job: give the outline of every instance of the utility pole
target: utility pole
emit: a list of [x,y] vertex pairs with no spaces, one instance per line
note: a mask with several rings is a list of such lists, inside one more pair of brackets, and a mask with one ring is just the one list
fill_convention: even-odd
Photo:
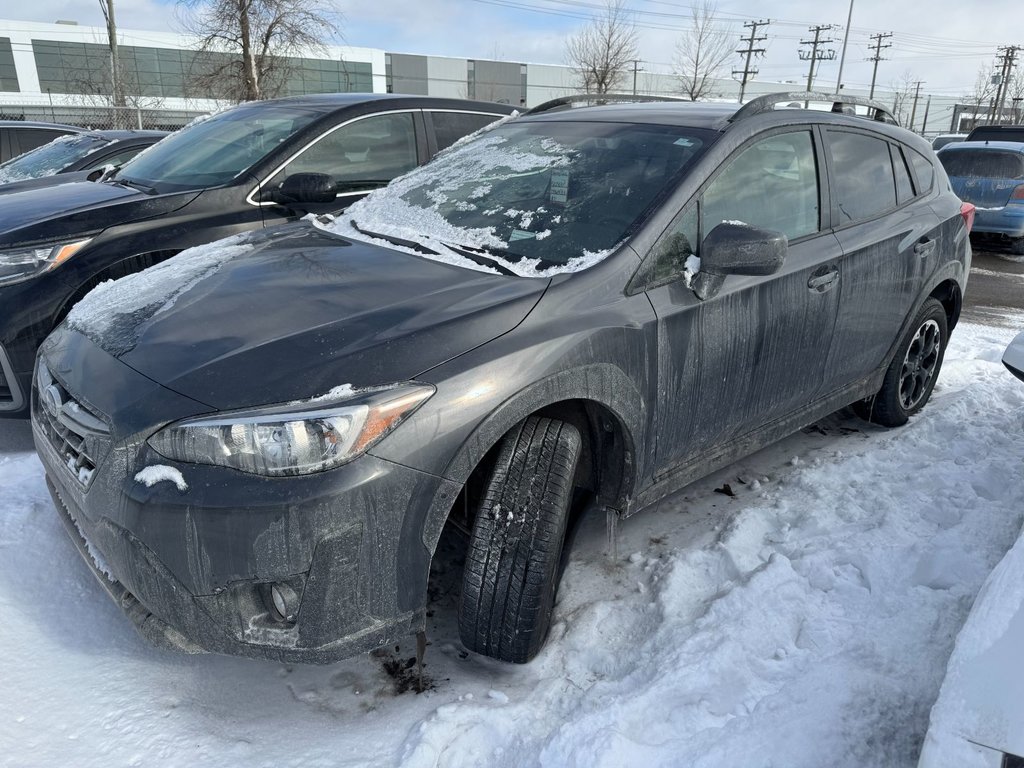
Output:
[[1017,63],[1015,61],[1017,53],[1021,49],[1017,46],[1008,46],[999,50],[1003,51],[1004,66],[1002,79],[997,92],[995,114],[995,121],[997,124],[1002,122],[1003,118],[1003,109],[1012,76],[1012,72]]
[[914,126],[916,114],[916,110],[919,98],[921,85],[926,81],[916,81],[916,85],[914,98],[910,120],[909,128],[912,132],[914,130]]
[[883,49],[892,47],[891,43],[887,43],[883,45],[882,41],[893,37],[893,33],[877,33],[870,36],[870,39],[874,41],[874,55],[866,59],[873,62],[873,71],[869,98],[873,99],[875,90],[878,66],[879,62],[885,59],[880,55]]
[[811,92],[815,74],[816,62],[823,60],[834,60],[836,53],[834,49],[818,50],[822,46],[835,42],[831,38],[821,39],[821,33],[833,29],[832,25],[819,25],[808,28],[814,35],[814,40],[801,40],[800,45],[811,45],[811,51],[799,51],[800,60],[810,60],[810,65],[806,91]]
[[641,62],[642,64],[642,60],[637,60],[632,60],[633,66],[633,89],[632,91],[633,95],[637,95],[637,75],[639,71],[643,71],[643,69],[638,67]]
[[928,94],[928,96],[924,113],[921,131],[922,137],[926,132],[931,100],[932,96]]
[[751,60],[754,55],[761,56],[765,55],[765,48],[756,48],[755,44],[767,40],[767,35],[757,36],[758,27],[767,27],[772,21],[768,19],[748,22],[744,22],[743,26],[750,30],[750,36],[741,38],[741,42],[747,43],[746,48],[737,49],[736,54],[745,55],[745,64],[743,70],[733,70],[732,75],[741,75],[739,99],[739,103],[743,103],[746,85],[750,79],[758,74],[758,70],[751,67]]
[[107,24],[108,42],[110,51],[111,73],[111,101],[114,108],[114,127],[122,127],[125,123],[122,112],[126,102],[120,75],[119,57],[116,24],[114,8],[114,0],[99,0],[101,8]]

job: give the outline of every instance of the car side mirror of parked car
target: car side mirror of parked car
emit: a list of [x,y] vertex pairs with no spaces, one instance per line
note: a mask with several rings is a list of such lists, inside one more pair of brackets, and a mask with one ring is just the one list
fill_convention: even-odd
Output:
[[701,263],[700,270],[693,280],[693,290],[702,301],[717,295],[727,275],[772,275],[781,268],[784,261],[788,245],[786,236],[782,233],[734,222],[723,222],[712,229],[705,238],[701,247]]
[[318,173],[297,173],[286,177],[279,187],[272,192],[272,201],[286,205],[334,202],[336,198],[335,183],[331,175]]

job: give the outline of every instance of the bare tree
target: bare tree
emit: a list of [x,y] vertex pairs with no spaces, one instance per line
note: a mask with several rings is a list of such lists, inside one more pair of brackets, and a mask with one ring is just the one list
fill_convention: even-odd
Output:
[[911,115],[916,81],[914,74],[911,70],[907,69],[897,78],[891,81],[890,87],[894,95],[893,106],[893,114],[901,125],[906,125]]
[[637,58],[637,31],[629,16],[624,0],[606,0],[604,11],[568,40],[566,46],[566,59],[576,72],[584,92],[602,94],[614,91],[621,81],[631,61]]
[[732,35],[717,22],[717,7],[712,0],[704,0],[694,7],[692,23],[681,34],[677,42],[674,63],[674,72],[679,77],[682,92],[694,101],[713,95],[714,82],[721,74],[726,63],[734,53]]
[[277,96],[288,81],[289,57],[323,53],[327,42],[339,33],[340,16],[331,0],[178,0],[183,14],[182,23],[186,30],[200,38],[198,63],[191,75],[193,87],[206,91],[209,97],[245,101]]

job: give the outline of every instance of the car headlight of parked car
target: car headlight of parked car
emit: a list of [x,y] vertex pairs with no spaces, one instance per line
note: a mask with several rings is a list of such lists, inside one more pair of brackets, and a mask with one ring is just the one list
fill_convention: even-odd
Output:
[[0,286],[28,279],[54,268],[68,259],[88,244],[91,238],[69,242],[62,242],[42,244],[29,247],[6,250],[0,250]]
[[391,387],[356,394],[341,402],[325,406],[320,398],[288,405],[233,412],[182,421],[166,427],[148,440],[150,447],[164,457],[181,462],[230,467],[248,473],[269,476],[291,476],[315,473],[336,467],[357,457],[395,428],[435,392],[433,385],[402,384]]

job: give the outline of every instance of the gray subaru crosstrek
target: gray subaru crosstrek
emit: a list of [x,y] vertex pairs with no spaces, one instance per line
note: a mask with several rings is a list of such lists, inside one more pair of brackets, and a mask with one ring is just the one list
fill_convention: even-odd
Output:
[[46,341],[37,360],[32,402],[34,436],[60,516],[96,575],[146,636],[168,647],[303,661],[328,661],[369,650],[424,629],[429,568],[445,524],[464,529],[469,539],[458,616],[467,649],[518,663],[536,655],[550,626],[570,506],[582,496],[614,517],[628,516],[695,480],[846,405],[881,425],[898,426],[925,406],[937,378],[950,332],[957,322],[971,257],[968,235],[973,209],[957,200],[926,141],[896,126],[883,106],[846,100],[827,111],[776,107],[831,96],[780,94],[737,106],[682,103],[547,105],[455,146],[352,207],[344,217],[313,219],[195,249],[136,275],[97,287]]

